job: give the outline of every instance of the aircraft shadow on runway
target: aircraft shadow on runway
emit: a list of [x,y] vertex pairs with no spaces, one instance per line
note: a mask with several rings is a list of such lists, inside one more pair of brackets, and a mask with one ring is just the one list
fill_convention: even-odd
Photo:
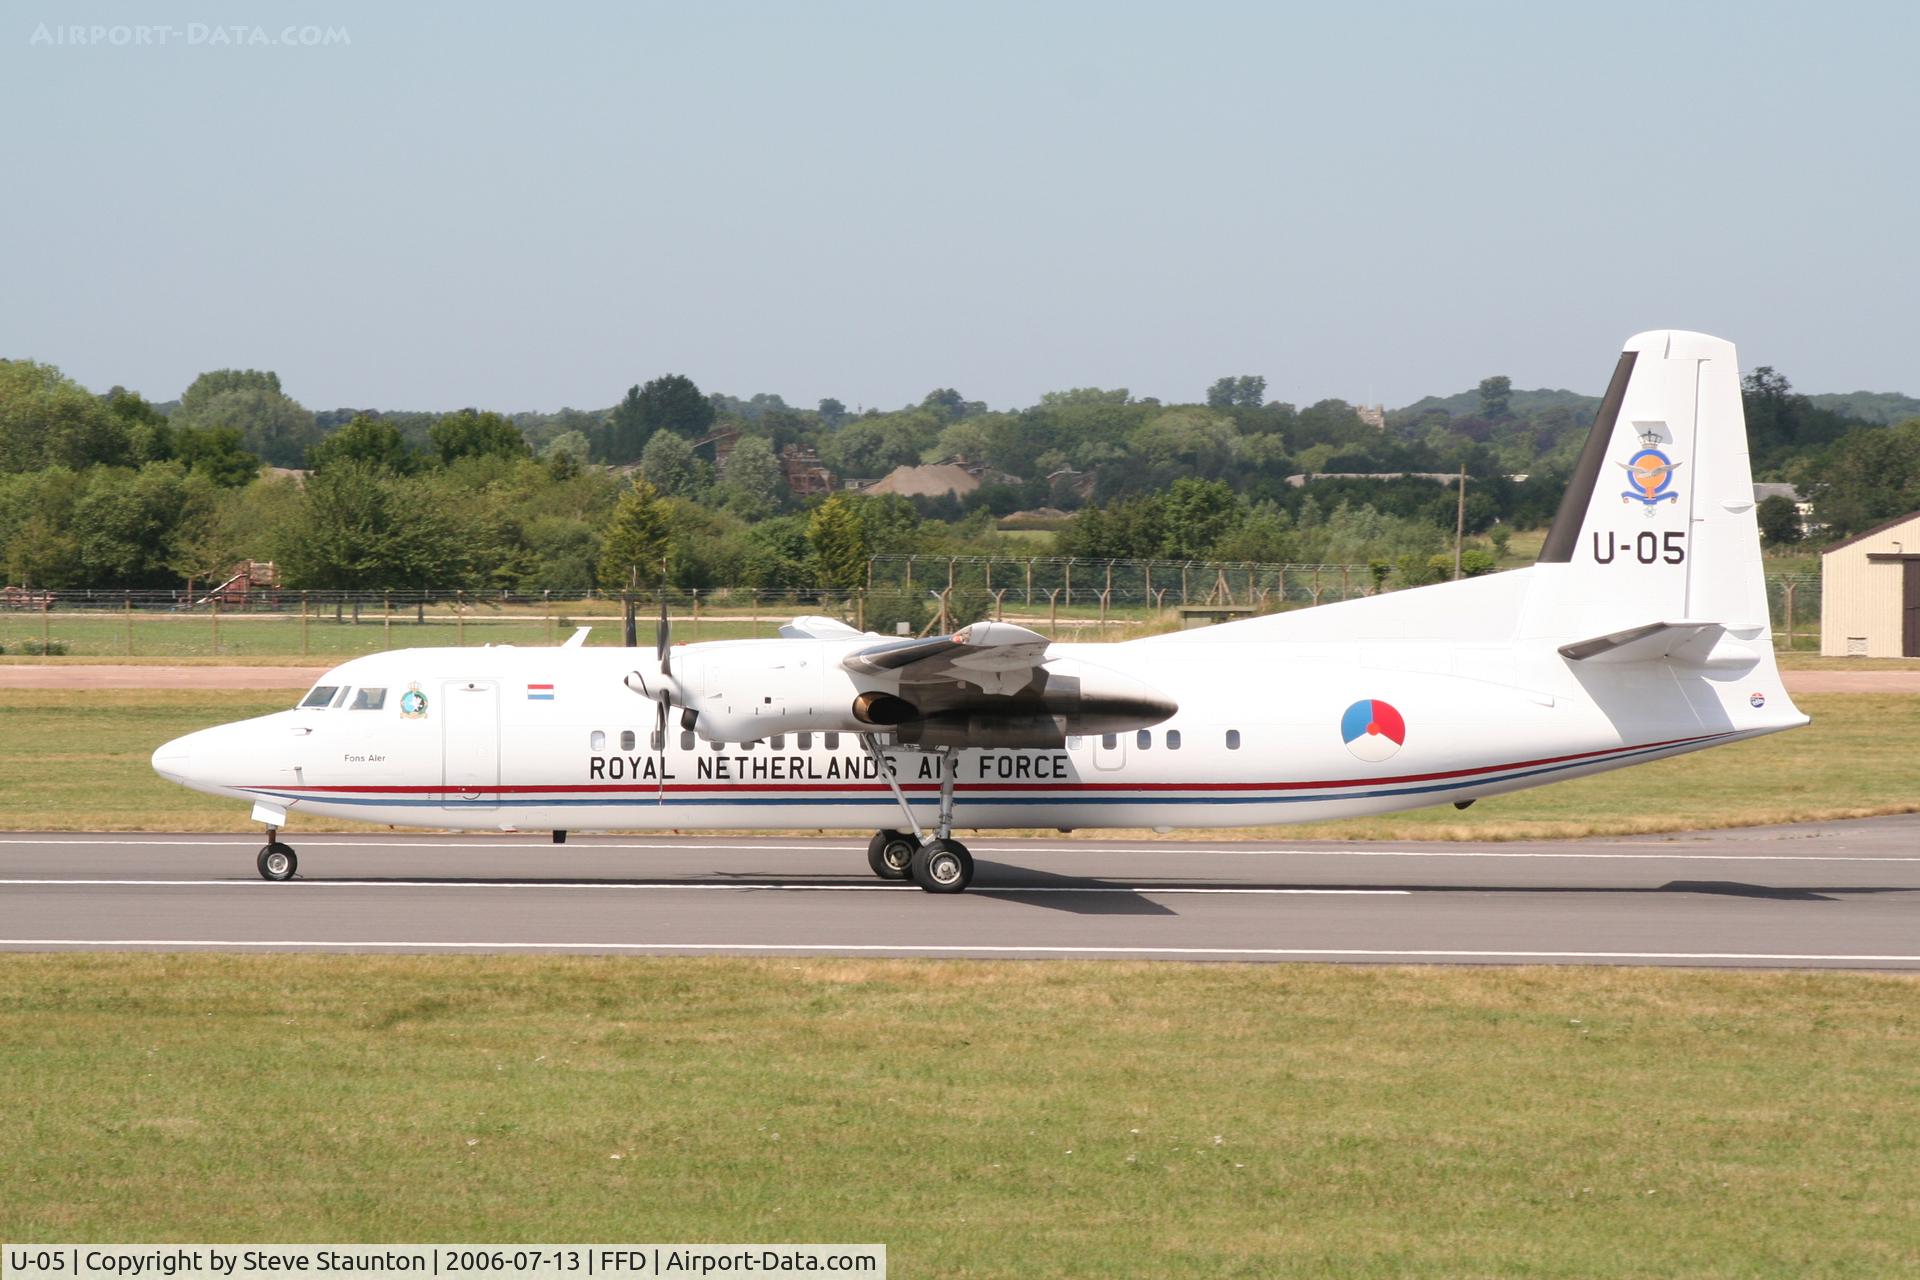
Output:
[[[1420,895],[1510,894],[1515,895],[1668,896],[1707,895],[1780,901],[1835,902],[1853,897],[1920,892],[1920,886],[1851,886],[1783,887],[1734,881],[1674,880],[1658,886],[1443,884],[1420,883],[1228,882],[1191,879],[1117,882],[1082,874],[1062,874],[980,860],[969,894],[1079,915],[1179,916],[1179,910],[1151,897],[1156,891],[1213,889],[1279,892],[1393,892]],[[809,875],[779,876],[760,871],[736,872],[714,869],[695,876],[621,877],[570,877],[548,880],[516,876],[346,876],[339,879],[367,885],[390,884],[500,887],[558,885],[583,888],[710,887],[720,884],[741,889],[797,887],[812,890],[877,888],[868,878]],[[306,884],[325,885],[330,877],[301,877]]]

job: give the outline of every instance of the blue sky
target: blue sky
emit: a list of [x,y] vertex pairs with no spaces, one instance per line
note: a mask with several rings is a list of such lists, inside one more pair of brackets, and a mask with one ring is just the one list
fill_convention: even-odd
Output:
[[[1775,364],[1803,390],[1920,389],[1914,344],[1920,198],[1919,7],[1905,4],[584,4],[546,6],[156,3],[127,5],[8,0],[0,6],[0,105],[5,107],[0,354],[51,361],[96,390],[118,382],[167,400],[207,367],[269,367],[309,407],[603,407],[634,382],[675,370],[711,389],[891,408],[942,385],[1007,408],[1059,387],[1097,385],[1192,400],[1219,374],[1263,373],[1277,398],[1407,401],[1506,372],[1517,383],[1599,391],[1621,339],[1646,327],[1696,327],[1737,341],[1744,365]],[[275,45],[289,24],[344,30],[347,43]],[[169,32],[140,45],[66,29],[138,24]],[[250,40],[220,42],[212,30],[237,22]]]

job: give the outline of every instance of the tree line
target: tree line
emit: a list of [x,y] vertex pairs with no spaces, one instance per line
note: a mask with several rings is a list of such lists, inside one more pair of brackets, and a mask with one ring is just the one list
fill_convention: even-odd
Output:
[[[163,587],[210,579],[244,559],[276,560],[285,586],[323,588],[454,587],[572,592],[655,583],[781,587],[850,585],[874,554],[1034,555],[1391,564],[1402,581],[1418,581],[1451,545],[1456,490],[1428,476],[1467,474],[1466,531],[1489,541],[1549,521],[1592,418],[1592,397],[1515,389],[1501,376],[1449,401],[1422,401],[1372,424],[1339,399],[1300,407],[1270,399],[1259,375],[1222,376],[1193,403],[1167,403],[1114,388],[1051,391],[1026,408],[999,411],[945,387],[897,410],[852,409],[832,398],[804,410],[766,392],[745,399],[706,391],[678,373],[635,384],[608,409],[512,415],[472,407],[439,413],[304,408],[269,370],[214,370],[197,377],[176,402],[156,405],[119,386],[97,395],[43,363],[0,359],[0,564],[9,583],[51,587]],[[1755,369],[1742,383],[1757,476],[1794,482],[1812,499],[1821,537],[1839,537],[1920,507],[1920,417],[1892,425],[1861,420],[1797,392],[1775,369]],[[960,462],[981,481],[969,494],[921,498],[792,492],[787,467],[793,456],[845,480],[873,480],[904,464]],[[1761,510],[1770,541],[1793,541],[1800,521],[1776,499]],[[1039,533],[1003,531],[999,519],[1016,512]],[[1880,414],[1903,397],[1855,398]]]

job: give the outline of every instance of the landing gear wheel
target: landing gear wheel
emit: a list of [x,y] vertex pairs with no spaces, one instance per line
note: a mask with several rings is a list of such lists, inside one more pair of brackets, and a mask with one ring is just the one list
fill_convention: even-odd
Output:
[[869,865],[874,874],[883,880],[900,881],[908,878],[918,842],[915,836],[894,830],[880,830],[870,841],[868,849]]
[[257,866],[260,876],[270,881],[285,881],[293,878],[297,869],[297,856],[291,847],[276,841],[265,846],[260,850],[257,860]]
[[967,848],[959,841],[949,838],[929,840],[914,852],[910,868],[912,880],[926,892],[948,894],[962,892],[970,883],[974,871],[973,861]]

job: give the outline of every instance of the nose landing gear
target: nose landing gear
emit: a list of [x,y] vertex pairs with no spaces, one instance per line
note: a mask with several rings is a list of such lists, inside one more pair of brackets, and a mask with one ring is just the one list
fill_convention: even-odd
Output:
[[297,857],[293,848],[279,841],[279,828],[268,826],[267,831],[268,843],[260,850],[257,859],[257,869],[262,878],[271,881],[285,881],[293,878],[297,870]]

